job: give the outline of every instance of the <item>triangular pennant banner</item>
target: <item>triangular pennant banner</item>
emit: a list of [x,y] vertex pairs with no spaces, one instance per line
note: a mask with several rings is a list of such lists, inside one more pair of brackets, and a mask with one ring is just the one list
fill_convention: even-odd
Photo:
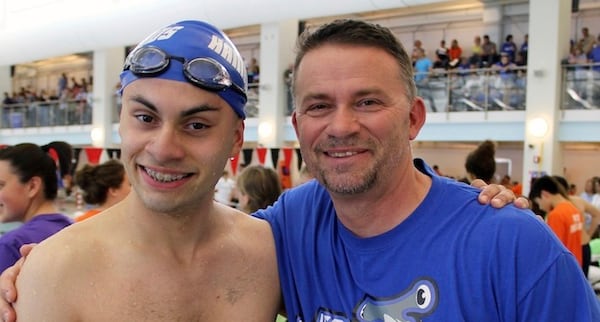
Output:
[[280,149],[278,148],[271,148],[270,150],[271,154],[271,158],[272,162],[274,168],[277,168],[279,163],[278,164],[279,157],[279,153]]
[[84,148],[88,161],[91,164],[96,165],[99,163],[100,157],[103,151],[104,150],[100,148],[86,147],[88,148]]
[[259,161],[260,164],[264,166],[265,165],[267,149],[263,147],[260,147],[256,148],[256,149]]
[[242,166],[244,167],[249,165],[250,163],[251,165],[252,159],[253,149],[243,149],[243,162]]
[[292,154],[292,149],[290,148],[283,148],[284,158],[284,165],[289,168],[291,168]]
[[110,159],[120,159],[120,154],[121,150],[119,149],[107,149],[107,152]]

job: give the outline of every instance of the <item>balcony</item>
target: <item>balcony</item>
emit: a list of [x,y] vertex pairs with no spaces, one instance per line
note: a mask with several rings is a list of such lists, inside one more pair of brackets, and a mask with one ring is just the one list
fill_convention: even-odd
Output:
[[[524,136],[524,126],[527,90],[527,71],[525,67],[516,67],[507,72],[492,68],[457,70],[435,70],[424,77],[417,84],[418,95],[423,97],[428,111],[427,124],[419,136],[419,140],[432,141],[465,141],[479,140],[489,137],[490,129],[494,130],[496,140],[521,141]],[[26,141],[45,143],[49,134],[57,138],[63,137],[74,144],[90,144],[93,102],[86,100],[70,100],[68,101],[50,101],[3,105],[0,114],[0,136],[5,144]],[[596,126],[600,125],[600,64],[578,64],[576,65],[562,65],[561,70],[562,79],[561,102],[561,130],[560,141],[600,141],[600,133]],[[258,83],[249,84],[248,100],[246,111],[248,117],[247,128],[251,130],[256,126],[254,121],[260,112],[259,92],[260,88]],[[113,109],[112,120],[115,124],[113,136],[118,138],[116,132],[120,107],[119,100],[111,97]],[[281,111],[287,116],[291,115],[292,108],[288,105]],[[581,135],[582,130],[593,135]],[[292,104],[288,97],[287,105]]]

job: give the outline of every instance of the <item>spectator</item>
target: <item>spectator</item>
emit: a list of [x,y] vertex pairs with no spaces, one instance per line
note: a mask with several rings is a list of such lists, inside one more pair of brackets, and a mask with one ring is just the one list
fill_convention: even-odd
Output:
[[564,245],[575,257],[580,266],[582,265],[582,229],[584,222],[583,216],[575,206],[570,202],[567,194],[560,184],[553,178],[549,176],[544,176],[535,179],[532,185],[529,197],[532,201],[539,205],[540,209],[546,212],[546,221],[559,239]]
[[488,67],[492,65],[497,62],[497,48],[496,43],[491,41],[488,34],[487,36],[487,34],[483,36],[482,53],[481,57],[482,63],[484,67]]
[[259,82],[260,72],[260,68],[256,58],[252,57],[249,66],[247,67],[248,73],[248,83],[250,84],[254,84]]
[[228,170],[223,170],[221,177],[218,180],[215,186],[215,192],[214,197],[215,201],[225,205],[231,206],[235,205],[233,194],[233,190],[235,186],[235,181]]
[[449,57],[448,49],[446,46],[445,40],[441,40],[440,42],[440,46],[435,50],[436,58],[433,67],[434,68],[446,69],[448,67]]
[[75,173],[75,183],[83,191],[83,199],[86,204],[95,206],[95,207],[76,217],[74,221],[80,222],[93,216],[111,207],[122,200],[129,194],[131,187],[127,178],[123,164],[118,160],[113,159],[98,165],[93,165],[87,164]]
[[66,73],[62,73],[58,80],[57,93],[61,93],[67,88],[68,84],[68,78]]
[[501,48],[501,53],[506,53],[508,56],[510,62],[514,63],[517,51],[517,47],[513,40],[513,36],[514,35],[510,34],[506,36],[505,41],[502,45]]
[[597,40],[597,41],[594,45],[589,55],[589,58],[590,62],[594,64],[593,69],[595,73],[596,73],[595,78],[596,79],[600,78],[600,35],[599,33]]
[[489,184],[493,182],[494,176],[496,170],[495,153],[495,143],[489,140],[486,140],[479,145],[475,150],[469,153],[466,159],[465,166],[468,176],[468,181],[470,182],[476,179],[480,179]]
[[591,261],[591,250],[589,244],[593,235],[594,235],[600,223],[600,210],[582,198],[578,196],[570,194],[567,190],[574,185],[569,185],[567,180],[564,177],[555,175],[553,177],[567,193],[568,200],[578,209],[580,214],[583,214],[584,220],[584,226],[582,230],[582,268],[585,276],[588,277],[589,268]]
[[415,74],[414,78],[417,85],[423,85],[426,83],[430,73],[433,67],[431,60],[425,56],[423,49],[419,49],[417,52],[417,59],[414,65],[414,74]]
[[293,75],[293,71],[294,67],[292,63],[290,63],[284,72],[284,82],[286,94],[287,110],[287,114],[288,116],[292,114],[293,110],[293,96],[291,90]]
[[593,196],[596,192],[594,188],[594,182],[596,179],[596,177],[592,177],[588,179],[587,179],[584,186],[584,190],[580,195],[581,198],[589,202],[592,202]]
[[42,147],[29,143],[23,143],[0,149],[0,182],[2,183],[0,191],[0,202],[2,210],[0,216],[1,222],[20,221],[24,224],[0,237],[0,272],[13,264],[20,258],[19,247],[28,243],[38,243],[71,224],[72,220],[63,214],[59,213],[56,202],[58,192],[57,169],[54,161],[48,153],[51,147],[47,146]]
[[12,105],[17,103],[17,101],[12,98],[9,94],[8,92],[4,92],[4,96],[2,108],[2,115],[3,113],[2,122],[3,122],[1,127],[3,128],[7,128],[11,127],[10,116],[10,114],[12,110]]
[[469,59],[469,63],[477,68],[481,67],[481,64],[482,60],[483,50],[481,46],[481,37],[479,36],[475,36],[473,45],[471,48],[472,55]]
[[462,55],[462,49],[459,45],[457,40],[453,39],[451,43],[451,47],[450,47],[448,52],[449,54],[449,67],[454,68],[458,66],[460,62]]
[[278,174],[273,169],[258,165],[252,165],[245,168],[238,176],[236,180],[236,185],[239,203],[238,208],[247,213],[252,213],[260,209],[264,209],[273,204],[278,198],[282,191],[281,185]]
[[577,44],[578,47],[580,47],[584,55],[588,56],[593,48],[595,41],[594,37],[589,33],[589,31],[588,27],[583,27],[581,30],[582,34],[582,37]]
[[413,64],[414,65],[417,60],[420,56],[420,52],[421,50],[426,57],[427,55],[427,54],[426,50],[422,47],[422,42],[418,39],[414,41],[413,46],[411,58],[411,60]]
[[527,65],[528,55],[528,34],[525,34],[524,36],[524,40],[520,47],[519,51],[520,55],[521,53],[522,65]]

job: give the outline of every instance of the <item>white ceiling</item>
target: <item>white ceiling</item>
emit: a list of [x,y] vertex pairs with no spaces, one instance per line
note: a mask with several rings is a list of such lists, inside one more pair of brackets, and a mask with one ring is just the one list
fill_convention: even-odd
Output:
[[303,19],[416,6],[449,1],[443,0],[298,0],[294,1],[282,0],[0,0],[0,66],[24,63],[46,58],[74,53],[91,51],[95,49],[131,45],[139,41],[150,32],[164,25],[183,19],[195,19],[207,21],[223,29],[253,25],[271,21],[281,21],[291,19]]

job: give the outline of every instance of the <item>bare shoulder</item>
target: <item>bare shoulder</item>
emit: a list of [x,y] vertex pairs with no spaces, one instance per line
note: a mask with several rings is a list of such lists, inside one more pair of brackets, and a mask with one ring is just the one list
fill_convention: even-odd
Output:
[[17,289],[19,295],[15,307],[19,320],[28,321],[54,320],[67,321],[75,321],[77,316],[76,301],[75,282],[77,275],[74,269],[79,269],[90,255],[74,246],[78,237],[78,225],[72,225],[42,242],[33,249],[26,259],[16,283]]

